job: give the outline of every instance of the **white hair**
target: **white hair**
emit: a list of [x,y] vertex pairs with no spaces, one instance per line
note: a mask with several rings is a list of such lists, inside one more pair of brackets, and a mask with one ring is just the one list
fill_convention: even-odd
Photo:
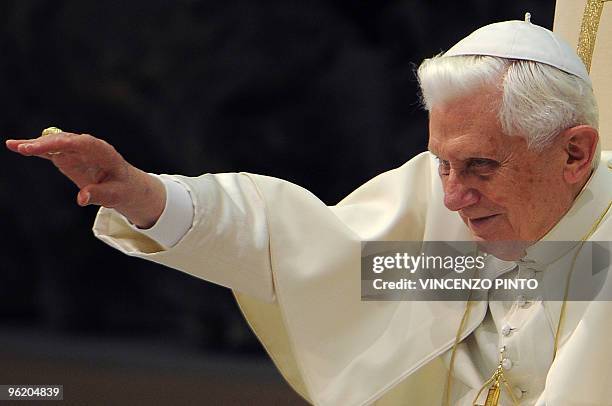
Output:
[[[417,74],[421,90],[421,99],[426,110],[430,111],[433,105],[443,104],[457,97],[466,96],[484,86],[496,86],[503,92],[499,106],[498,115],[503,132],[508,135],[518,135],[526,138],[529,149],[542,150],[551,143],[555,136],[565,129],[582,124],[598,128],[598,109],[591,85],[577,76],[567,73],[549,65],[533,61],[517,60],[488,56],[455,56],[445,57],[441,54],[429,59],[425,59],[418,69]],[[600,148],[599,142],[593,165],[598,165]]]

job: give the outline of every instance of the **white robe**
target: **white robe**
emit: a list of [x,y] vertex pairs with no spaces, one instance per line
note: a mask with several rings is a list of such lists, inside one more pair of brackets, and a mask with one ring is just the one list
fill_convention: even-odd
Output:
[[[469,232],[457,214],[446,210],[435,161],[425,152],[399,168],[375,177],[332,208],[327,206],[303,188],[275,178],[249,174],[204,175],[194,178],[172,175],[190,191],[195,207],[193,226],[174,247],[166,249],[130,227],[115,211],[101,208],[94,223],[94,235],[124,253],[157,262],[233,289],[245,317],[285,378],[302,397],[317,405],[441,405],[448,368],[448,357],[466,304],[462,302],[361,302],[360,256],[361,240],[447,240],[470,240]],[[548,373],[547,356],[552,347],[549,323],[558,319],[559,303],[534,303],[524,311],[476,301],[468,318],[457,357],[452,395],[452,404],[468,404],[489,374],[489,365],[497,356],[497,348],[502,340],[512,352],[516,382],[510,382],[518,394],[524,389],[522,404],[553,405],[612,405],[612,303],[602,301],[589,303],[569,302],[559,353]],[[612,172],[608,163],[612,155],[607,153],[569,212],[544,239],[549,240],[578,240],[584,236],[612,199]],[[612,221],[608,215],[589,239],[612,241]],[[507,337],[499,335],[500,325],[509,322],[521,327]],[[517,266],[499,260],[493,267],[502,272]],[[610,277],[606,282],[601,294],[612,292]],[[538,262],[540,253],[535,249],[531,253]]]

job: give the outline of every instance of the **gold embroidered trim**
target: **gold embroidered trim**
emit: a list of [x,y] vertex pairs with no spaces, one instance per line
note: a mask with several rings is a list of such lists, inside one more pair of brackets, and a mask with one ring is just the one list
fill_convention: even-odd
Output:
[[577,53],[582,60],[588,72],[590,72],[591,64],[598,30],[604,3],[611,0],[587,0],[583,14],[579,36]]

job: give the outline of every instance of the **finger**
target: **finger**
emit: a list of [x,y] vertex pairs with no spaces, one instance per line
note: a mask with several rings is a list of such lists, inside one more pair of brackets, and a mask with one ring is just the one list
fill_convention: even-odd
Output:
[[8,149],[14,152],[18,152],[18,147],[23,144],[33,142],[37,139],[18,139],[20,140],[13,139],[9,139],[5,141],[5,145],[6,145]]
[[77,203],[78,205],[83,207],[94,203],[90,203],[91,201],[91,196],[90,192],[86,191],[85,192],[85,188],[82,188],[77,195]]
[[[41,140],[44,137],[49,137],[56,134],[60,134],[62,133],[55,133],[55,134],[51,134],[44,136],[39,136],[35,138],[25,139],[9,139],[5,140],[5,143],[8,148],[14,150],[20,145],[25,144],[29,144],[34,143]],[[66,133],[64,134],[68,134],[72,135],[72,133]]]
[[44,159],[51,160],[54,158],[53,154],[34,154],[29,151],[30,150],[25,148],[25,145],[31,142],[33,142],[36,140],[6,140],[6,145],[8,149],[12,151],[20,154],[26,156],[36,156]]
[[119,204],[121,196],[119,183],[110,181],[96,184],[90,184],[82,188],[77,195],[77,202],[80,206],[93,205],[98,205],[111,208],[115,207]]
[[79,150],[80,140],[82,143],[82,137],[76,134],[68,133],[58,133],[46,136],[20,143],[17,147],[17,152],[27,156],[30,155],[39,155],[58,152],[74,152]]
[[73,151],[66,151],[65,153],[61,152],[45,152],[39,153],[40,149],[37,145],[30,146],[30,144],[22,144],[14,148],[9,148],[12,150],[24,156],[34,156],[46,159],[52,159],[56,156],[63,155],[67,155],[75,152]]
[[49,160],[56,162],[61,162],[67,158],[75,156],[77,152],[70,152],[70,151],[65,153],[61,152],[47,153],[39,154],[35,154],[30,152],[20,151],[16,151],[24,156],[32,156],[41,158]]

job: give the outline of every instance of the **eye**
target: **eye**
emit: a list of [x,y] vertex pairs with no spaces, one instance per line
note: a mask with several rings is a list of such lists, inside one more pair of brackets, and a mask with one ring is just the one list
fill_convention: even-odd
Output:
[[493,171],[499,167],[499,162],[491,159],[483,158],[471,158],[466,166],[469,171],[478,175],[482,176],[491,174]]
[[436,156],[435,159],[437,160],[438,164],[438,171],[440,175],[448,175],[450,171],[450,162],[447,160],[443,160]]

